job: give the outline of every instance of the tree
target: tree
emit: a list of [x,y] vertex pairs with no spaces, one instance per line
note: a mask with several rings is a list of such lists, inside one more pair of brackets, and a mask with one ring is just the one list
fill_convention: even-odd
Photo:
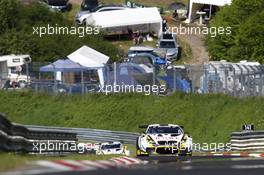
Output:
[[59,58],[63,58],[72,52],[84,45],[87,45],[109,56],[114,62],[120,58],[117,57],[118,49],[112,44],[104,40],[102,35],[86,35],[83,37],[79,37],[79,35],[45,35],[41,37],[38,35],[33,34],[33,27],[41,27],[49,25],[52,26],[61,26],[70,28],[73,25],[67,19],[63,17],[61,13],[56,12],[52,12],[45,6],[38,3],[33,3],[29,5],[24,5],[15,0],[0,0],[0,21],[1,19],[0,28],[0,55],[11,54],[30,54],[34,61],[42,62],[43,61],[53,61]]
[[19,6],[19,5],[18,1],[14,0],[1,0],[0,3],[0,34],[4,33],[5,32],[10,28],[15,27],[17,20],[16,16],[18,12]]
[[264,64],[264,36],[263,29],[264,25],[263,21],[264,17],[264,1],[262,0],[247,1],[241,0],[233,0],[232,5],[223,7],[217,14],[210,24],[210,27],[232,27],[232,35],[218,35],[214,39],[208,36],[206,41],[208,48],[208,50],[213,60],[219,60],[224,59],[230,61],[249,60],[254,61],[258,61]]

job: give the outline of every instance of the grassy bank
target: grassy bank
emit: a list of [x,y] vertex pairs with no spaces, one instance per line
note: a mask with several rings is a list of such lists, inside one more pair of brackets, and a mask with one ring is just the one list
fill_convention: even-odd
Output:
[[228,141],[231,132],[240,130],[242,124],[249,123],[255,124],[256,129],[264,129],[264,99],[258,98],[250,98],[238,99],[221,95],[210,95],[176,94],[168,97],[146,96],[138,94],[117,94],[108,96],[104,95],[88,95],[84,97],[78,96],[51,96],[44,94],[36,94],[29,92],[0,92],[0,111],[7,114],[13,122],[29,124],[75,127],[94,128],[129,131],[139,131],[138,124],[159,123],[174,123],[182,125],[192,134],[195,142],[213,142]]

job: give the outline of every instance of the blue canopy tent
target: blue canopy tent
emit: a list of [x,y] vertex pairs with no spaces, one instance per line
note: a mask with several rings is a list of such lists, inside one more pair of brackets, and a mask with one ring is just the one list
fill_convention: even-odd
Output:
[[41,67],[40,68],[40,72],[81,72],[88,69],[87,67],[82,66],[79,64],[69,59],[60,59],[48,65]]
[[187,93],[191,92],[191,86],[190,82],[189,82],[185,79],[176,78],[176,80],[173,79],[173,77],[167,76],[160,76],[159,78],[165,81],[166,82],[169,89],[172,89],[180,91]]
[[58,72],[81,72],[81,78],[82,90],[81,90],[83,93],[84,85],[83,72],[90,69],[79,64],[69,59],[60,59],[48,65],[40,67],[40,72],[53,72],[54,74],[54,85],[57,86],[57,83],[56,76]]

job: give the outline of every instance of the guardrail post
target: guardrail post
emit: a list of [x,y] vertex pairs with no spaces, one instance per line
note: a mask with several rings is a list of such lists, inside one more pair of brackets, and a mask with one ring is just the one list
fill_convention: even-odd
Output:
[[173,68],[173,92],[176,92],[176,71],[174,65]]

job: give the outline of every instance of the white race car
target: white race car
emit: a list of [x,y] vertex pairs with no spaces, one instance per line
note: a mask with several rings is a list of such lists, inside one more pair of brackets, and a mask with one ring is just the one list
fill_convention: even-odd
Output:
[[182,127],[177,125],[171,124],[162,125],[158,124],[150,124],[152,125],[144,126],[140,126],[140,128],[147,128],[145,133],[138,137],[137,142],[137,156],[149,155],[156,154],[165,154],[186,155],[192,155],[192,137],[184,132]]
[[101,143],[98,150],[96,152],[97,155],[113,155],[117,154],[120,155],[124,155],[129,156],[130,154],[130,153],[126,146],[125,146],[120,142],[104,142],[106,143]]

